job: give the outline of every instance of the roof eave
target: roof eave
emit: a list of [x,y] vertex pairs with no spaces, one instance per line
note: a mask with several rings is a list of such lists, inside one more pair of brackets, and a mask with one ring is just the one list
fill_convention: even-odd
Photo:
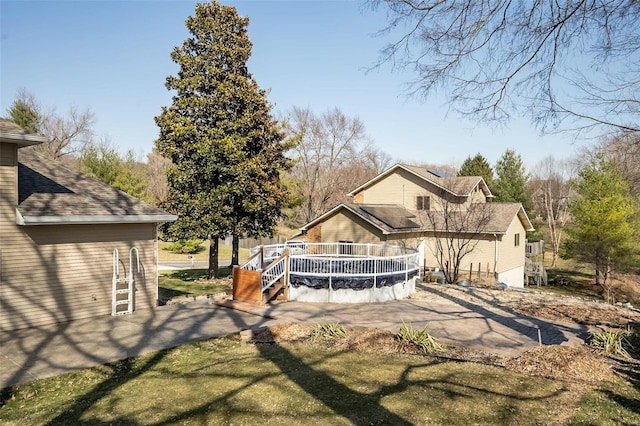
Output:
[[68,225],[91,224],[114,224],[137,223],[158,223],[171,222],[177,220],[178,216],[166,214],[167,215],[78,215],[56,216],[33,216],[23,215],[17,210],[16,219],[16,224],[22,226],[49,225]]
[[311,227],[321,222],[325,219],[333,214],[340,209],[343,208],[351,212],[376,228],[381,231],[383,235],[388,235],[392,233],[392,232],[386,230],[370,220],[359,212],[355,210],[348,205],[343,203],[342,203],[331,209],[314,220],[308,223],[299,229],[302,231],[307,231]]
[[36,145],[46,142],[46,138],[43,136],[32,134],[20,134],[0,131],[0,142],[6,143],[10,143],[15,144],[21,147]]

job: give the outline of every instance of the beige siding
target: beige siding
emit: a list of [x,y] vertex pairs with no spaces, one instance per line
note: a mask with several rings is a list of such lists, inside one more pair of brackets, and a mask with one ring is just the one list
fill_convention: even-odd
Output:
[[475,188],[467,199],[465,203],[467,207],[472,204],[483,203],[487,202],[486,201],[486,197],[482,191],[479,187],[480,186],[476,186]]
[[[410,210],[417,210],[417,196],[429,196],[431,210],[442,210],[443,202],[438,194],[442,194],[442,190],[430,183],[402,169],[398,169],[396,172],[382,179],[369,188],[365,189],[362,197],[363,203],[374,204],[394,204],[401,205]],[[465,198],[454,197],[447,200],[448,202],[459,203],[463,203]]]
[[[499,247],[500,258],[499,267],[499,272],[506,271],[523,266],[525,262],[525,248],[526,232],[522,224],[517,216],[514,217],[504,236],[503,234]],[[518,247],[514,246],[515,234],[519,234],[520,243]]]
[[[473,251],[462,258],[460,266],[460,270],[462,274],[462,278],[465,278],[468,274],[470,267],[473,267],[475,277],[478,269],[478,263],[483,274],[486,273],[487,265],[490,271],[494,272],[495,241],[493,236],[486,235],[471,242],[473,246]],[[425,266],[431,268],[440,267],[437,257],[437,252],[436,238],[432,236],[425,236]],[[447,247],[447,242],[445,238],[441,239],[442,247]]]
[[17,148],[11,144],[0,144],[0,329],[8,330],[111,313],[112,253],[117,248],[128,272],[129,266],[129,249],[134,246],[138,248],[140,255],[141,272],[135,274],[136,283],[135,308],[140,309],[154,307],[157,299],[157,280],[155,250],[155,224],[75,225],[41,226],[24,227],[16,225],[17,187]]
[[425,187],[426,183],[422,180],[403,170],[398,171],[384,178],[371,187],[364,190],[363,202],[371,204],[398,204],[412,210],[416,209],[416,204],[417,196],[434,195]]
[[328,218],[321,224],[322,228],[321,236],[322,242],[327,242],[350,241],[360,243],[375,243],[380,242],[383,237],[379,230],[347,210],[342,210]]
[[139,249],[141,271],[135,274],[135,310],[154,307],[157,299],[157,279],[155,255],[155,224],[77,225],[19,227],[15,225],[3,228],[3,237],[0,243],[2,251],[2,280],[0,284],[0,329],[12,329],[99,315],[111,314],[112,258],[114,249],[119,249],[121,264],[121,278],[129,269],[129,251],[133,246]]

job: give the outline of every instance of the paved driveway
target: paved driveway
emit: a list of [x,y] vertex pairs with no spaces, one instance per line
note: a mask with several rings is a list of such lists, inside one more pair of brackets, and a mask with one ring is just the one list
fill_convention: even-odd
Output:
[[163,306],[153,310],[142,310],[129,315],[115,317],[107,316],[10,332],[0,332],[0,388],[118,360],[144,353],[177,346],[184,343],[234,333],[241,330],[287,322],[315,324],[324,321],[337,321],[347,326],[379,327],[397,331],[403,320],[418,328],[429,322],[432,333],[443,341],[465,345],[506,356],[516,355],[524,350],[538,345],[538,328],[544,344],[563,344],[578,345],[583,341],[577,336],[587,331],[585,327],[569,323],[554,323],[513,314],[497,307],[477,305],[431,289],[432,295],[428,300],[407,300],[373,304],[316,304],[297,302],[278,302],[262,307],[256,307],[244,312],[210,304],[206,301]]

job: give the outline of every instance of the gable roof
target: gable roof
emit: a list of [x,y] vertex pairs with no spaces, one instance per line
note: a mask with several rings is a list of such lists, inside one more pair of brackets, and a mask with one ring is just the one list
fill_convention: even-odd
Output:
[[157,223],[177,220],[176,216],[154,207],[97,180],[70,169],[55,161],[47,159],[30,150],[18,150],[18,190],[17,223],[21,225],[70,224],[125,223]]
[[[402,206],[396,205],[342,203],[300,228],[304,231],[308,229],[330,217],[342,209],[349,211],[375,227],[385,235],[413,232],[420,232],[447,231],[441,216],[432,211],[417,211],[417,215]],[[470,224],[468,230],[460,229],[457,233],[472,232],[482,234],[505,234],[516,215],[527,232],[534,229],[528,217],[521,204],[517,203],[477,203],[478,208],[487,209],[476,219],[471,216],[460,220],[459,223],[470,223],[475,220],[481,220],[481,224]],[[388,219],[389,214],[397,216],[393,221]],[[460,216],[466,213],[459,213]],[[452,231],[450,226],[448,231]]]
[[390,175],[399,170],[404,170],[425,181],[455,196],[460,196],[464,197],[469,196],[475,187],[479,185],[487,197],[493,197],[486,183],[482,177],[478,176],[465,176],[461,177],[437,176],[425,168],[398,163],[379,174],[361,185],[346,195],[352,196],[361,191],[371,186]]
[[444,215],[438,213],[433,211],[419,211],[420,221],[425,224],[428,230],[447,231],[447,226],[450,232],[458,231],[460,233],[470,232],[474,233],[491,234],[505,234],[516,215],[526,231],[532,231],[534,229],[524,209],[520,203],[505,203],[493,202],[473,204],[467,211],[451,212],[448,225],[444,223]]
[[[323,221],[337,212],[342,209],[349,211],[379,229],[385,234],[401,231],[408,232],[420,230],[420,225],[412,220],[416,216],[402,206],[398,205],[378,204],[364,204],[342,203],[329,210],[312,221],[300,228],[303,231]],[[390,218],[394,216],[398,217],[395,220]]]

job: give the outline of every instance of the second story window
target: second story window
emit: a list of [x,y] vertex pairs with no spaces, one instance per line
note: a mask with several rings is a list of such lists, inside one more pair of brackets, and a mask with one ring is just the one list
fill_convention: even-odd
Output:
[[417,198],[417,202],[416,209],[419,210],[430,210],[430,197],[428,196],[418,196]]

